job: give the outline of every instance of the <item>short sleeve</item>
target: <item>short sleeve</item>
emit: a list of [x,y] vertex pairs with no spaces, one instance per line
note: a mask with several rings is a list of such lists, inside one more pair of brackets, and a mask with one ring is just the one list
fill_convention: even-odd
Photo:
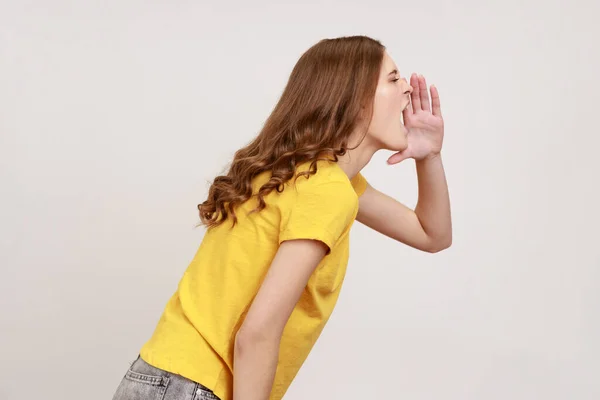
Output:
[[310,179],[299,177],[296,185],[285,189],[294,192],[287,205],[289,209],[284,211],[281,222],[279,243],[287,240],[300,239],[307,239],[318,240],[326,244],[329,249],[333,248],[346,229],[352,222],[356,214],[358,205],[357,196],[348,182],[334,181],[313,184]]
[[358,197],[360,197],[365,191],[367,187],[368,182],[367,181],[361,173],[360,172],[354,176],[351,181],[353,187]]

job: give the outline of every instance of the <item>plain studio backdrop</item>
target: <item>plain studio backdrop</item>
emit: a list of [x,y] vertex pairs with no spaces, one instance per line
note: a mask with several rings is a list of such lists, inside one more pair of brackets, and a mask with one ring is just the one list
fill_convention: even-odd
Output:
[[[148,338],[202,238],[196,206],[205,199],[209,180],[226,168],[235,151],[256,136],[279,97],[296,60],[322,38],[364,34],[382,41],[405,77],[418,71],[439,88],[446,125],[443,155],[451,194],[454,228],[454,246],[435,255],[418,252],[357,224],[353,227],[348,274],[335,313],[285,398],[290,399],[600,399],[600,303],[598,109],[599,104],[598,1],[466,1],[401,2],[329,1],[287,2],[101,1],[4,1],[0,2],[0,266],[0,400],[43,399],[109,399],[141,346]],[[373,186],[414,207],[417,197],[414,160],[388,167],[385,152],[376,155],[363,172]]]

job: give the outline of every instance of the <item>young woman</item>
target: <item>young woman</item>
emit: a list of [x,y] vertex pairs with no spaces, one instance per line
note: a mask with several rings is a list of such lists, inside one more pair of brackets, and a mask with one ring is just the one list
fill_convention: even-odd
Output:
[[[379,232],[405,244],[427,252],[437,252],[451,245],[451,222],[448,192],[441,157],[443,123],[437,89],[432,85],[430,98],[424,77],[413,74],[408,83],[380,42],[362,35],[320,41],[304,53],[292,71],[284,93],[256,139],[236,153],[227,175],[215,178],[206,201],[199,205],[200,217],[207,230],[200,247],[167,305],[154,333],[120,383],[113,400],[164,399],[281,400],[310,351],[331,314],[340,292],[348,261],[349,231],[355,219]],[[419,190],[418,203],[414,211],[370,186],[359,172],[380,148],[395,151],[388,161],[391,165],[412,157],[416,161]]]

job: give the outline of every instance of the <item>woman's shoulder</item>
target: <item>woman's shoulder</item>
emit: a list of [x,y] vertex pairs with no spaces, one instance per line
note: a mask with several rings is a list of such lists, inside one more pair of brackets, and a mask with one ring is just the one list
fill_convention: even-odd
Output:
[[299,165],[296,170],[297,177],[290,180],[290,186],[293,186],[299,190],[339,190],[341,195],[348,191],[353,192],[353,188],[352,183],[348,177],[335,161],[319,160],[316,164],[316,172],[307,174],[311,169],[311,162],[306,162]]
[[343,170],[335,162],[323,161],[319,161],[316,166],[317,168],[315,173],[307,174],[301,174],[310,170],[310,163],[305,164],[298,166],[296,173],[297,177],[290,180],[285,186],[283,192],[279,198],[281,207],[286,208],[290,207],[295,208],[300,207],[314,210],[315,214],[319,209],[329,213],[331,209],[336,209],[345,212],[352,213],[358,208],[358,197],[350,180]]

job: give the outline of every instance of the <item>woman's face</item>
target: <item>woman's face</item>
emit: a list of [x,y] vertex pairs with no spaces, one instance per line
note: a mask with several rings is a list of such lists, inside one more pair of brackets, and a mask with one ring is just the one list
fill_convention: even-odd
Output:
[[402,112],[410,103],[410,95],[413,89],[403,76],[402,78],[397,67],[386,51],[385,51],[376,91],[374,98],[373,111],[373,115],[368,128],[366,139],[378,149],[385,149],[395,151],[401,151],[407,148],[407,130],[403,124],[402,117]]

